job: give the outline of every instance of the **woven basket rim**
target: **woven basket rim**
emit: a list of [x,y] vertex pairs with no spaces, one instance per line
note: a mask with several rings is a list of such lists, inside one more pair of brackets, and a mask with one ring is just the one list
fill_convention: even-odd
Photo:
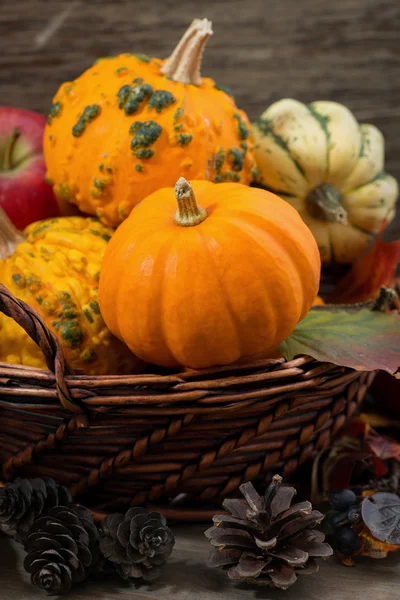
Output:
[[237,492],[240,485],[246,481],[265,483],[272,471],[280,473],[287,479],[297,466],[328,445],[333,435],[355,411],[373,378],[374,374],[319,361],[307,356],[300,356],[289,362],[283,358],[267,359],[194,371],[161,374],[151,373],[116,376],[89,376],[73,373],[66,363],[60,344],[55,336],[45,325],[39,314],[0,285],[0,311],[15,320],[41,348],[50,371],[0,362],[0,463],[3,479],[9,481],[18,476],[51,477],[68,486],[74,498],[99,513],[106,513],[130,506],[161,507],[171,519],[192,521],[208,519],[216,503],[220,507],[223,499]]
[[[102,403],[95,399],[104,394],[104,403],[107,407],[114,405],[120,407],[128,402],[124,399],[125,389],[135,390],[136,396],[144,402],[141,387],[149,387],[156,395],[150,404],[170,402],[182,403],[193,402],[205,403],[204,398],[212,391],[226,394],[231,403],[234,399],[245,401],[246,397],[245,392],[234,395],[229,399],[229,390],[239,390],[263,381],[266,386],[270,383],[294,380],[297,375],[303,374],[302,368],[307,365],[315,365],[301,383],[293,383],[293,391],[326,384],[326,373],[331,372],[330,377],[336,376],[339,381],[348,374],[354,373],[353,369],[338,366],[331,363],[322,363],[308,356],[299,356],[288,362],[284,357],[251,360],[234,364],[211,367],[207,369],[160,373],[154,372],[126,375],[87,375],[73,372],[66,362],[62,348],[56,336],[46,325],[38,312],[25,302],[15,297],[4,285],[0,283],[0,311],[12,318],[18,323],[41,349],[49,370],[0,362],[0,376],[5,380],[32,380],[32,388],[29,393],[35,395],[35,386],[42,386],[47,389],[52,386],[56,387],[58,397],[63,408],[71,412],[79,413],[84,412],[87,407],[98,410]],[[166,388],[173,389],[173,395],[166,393]],[[17,391],[8,389],[8,393],[16,395]],[[279,393],[280,386],[271,386]],[[156,392],[159,388],[161,392],[158,399]]]

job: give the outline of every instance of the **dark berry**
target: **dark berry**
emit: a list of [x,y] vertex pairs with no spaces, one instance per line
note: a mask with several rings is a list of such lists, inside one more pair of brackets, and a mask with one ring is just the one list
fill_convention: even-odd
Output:
[[344,525],[350,524],[350,521],[348,515],[348,511],[344,511],[342,512],[336,512],[330,516],[330,517],[329,521],[332,528],[335,529],[342,527]]
[[336,541],[336,545],[337,551],[346,556],[351,556],[358,550],[360,541],[357,532],[350,526],[346,525],[336,530],[335,537]]
[[330,498],[330,503],[333,509],[339,511],[344,511],[357,502],[355,493],[349,489],[343,489],[332,492]]
[[361,505],[354,505],[349,508],[347,512],[348,519],[352,524],[356,524],[361,522],[362,517],[361,516]]

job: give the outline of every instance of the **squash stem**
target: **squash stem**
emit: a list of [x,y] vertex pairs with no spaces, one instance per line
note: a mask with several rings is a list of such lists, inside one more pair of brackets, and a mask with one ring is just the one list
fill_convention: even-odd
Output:
[[20,130],[14,129],[12,134],[7,144],[4,155],[3,161],[1,167],[1,171],[8,171],[12,170],[13,166],[13,154],[16,143],[21,134]]
[[161,71],[164,75],[182,83],[189,84],[200,85],[202,80],[200,73],[200,68],[202,56],[205,44],[207,40],[212,34],[212,23],[207,19],[194,19],[194,20],[181,39],[170,57],[165,63],[161,69]]
[[198,205],[192,188],[189,182],[185,179],[182,176],[177,182],[174,189],[176,199],[178,203],[178,208],[175,217],[175,223],[183,227],[189,227],[197,225],[207,218],[207,214],[206,210]]
[[347,212],[341,203],[341,194],[335,187],[328,183],[324,183],[310,191],[306,199],[306,203],[309,213],[315,218],[321,221],[340,223],[344,225],[348,225]]
[[21,243],[25,241],[25,237],[13,224],[2,208],[0,208],[0,259],[3,260],[13,255],[17,246]]

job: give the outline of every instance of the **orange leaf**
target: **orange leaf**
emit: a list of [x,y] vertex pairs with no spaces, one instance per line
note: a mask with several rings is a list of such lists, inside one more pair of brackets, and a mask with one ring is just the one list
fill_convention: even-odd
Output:
[[350,270],[339,282],[335,290],[327,300],[332,303],[344,303],[348,304],[367,301],[377,297],[381,286],[391,287],[394,279],[397,265],[400,263],[400,240],[392,242],[385,242],[381,240],[383,228],[386,224],[385,222],[381,231],[377,236],[373,244],[366,253],[355,262]]
[[364,523],[358,528],[358,533],[360,540],[360,547],[356,554],[360,556],[365,556],[376,559],[381,559],[386,557],[389,552],[398,551],[400,550],[400,546],[376,539],[367,528]]

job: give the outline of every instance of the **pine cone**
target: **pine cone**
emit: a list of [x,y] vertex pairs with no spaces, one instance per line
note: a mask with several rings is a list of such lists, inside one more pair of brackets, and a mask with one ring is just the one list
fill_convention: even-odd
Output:
[[47,515],[35,521],[25,545],[25,549],[28,553],[24,562],[24,567],[31,575],[31,580],[34,586],[45,591],[50,595],[56,595],[69,591],[72,585],[83,581],[87,576],[90,570],[95,568],[99,557],[98,543],[99,539],[98,531],[93,521],[90,511],[83,507],[74,505],[68,507],[60,506],[51,508]]
[[65,505],[72,503],[72,498],[69,492],[64,486],[58,485],[52,479],[48,478],[22,479],[18,478],[12,483],[8,483],[5,487],[0,489],[0,530],[7,534],[23,541],[27,536],[34,521],[39,517],[46,514],[51,508],[60,504]]
[[227,568],[231,579],[286,589],[295,583],[298,574],[311,574],[319,570],[315,558],[329,556],[333,553],[332,548],[324,542],[325,534],[312,529],[325,518],[320,512],[313,510],[311,503],[307,501],[291,506],[292,499],[296,492],[292,487],[281,487],[282,478],[275,475],[264,497],[260,497],[250,482],[242,485],[240,490],[246,501],[236,500],[225,500],[222,506],[229,511],[231,515],[216,515],[213,520],[214,526],[204,533],[215,548],[211,551],[208,562],[209,566]]
[[117,573],[125,580],[133,580],[141,578],[147,581],[154,580],[160,576],[162,567],[172,552],[175,541],[172,531],[167,527],[165,517],[157,512],[149,512],[143,508],[132,508],[124,515],[117,513],[107,516],[102,522],[100,532],[100,551],[114,566]]

